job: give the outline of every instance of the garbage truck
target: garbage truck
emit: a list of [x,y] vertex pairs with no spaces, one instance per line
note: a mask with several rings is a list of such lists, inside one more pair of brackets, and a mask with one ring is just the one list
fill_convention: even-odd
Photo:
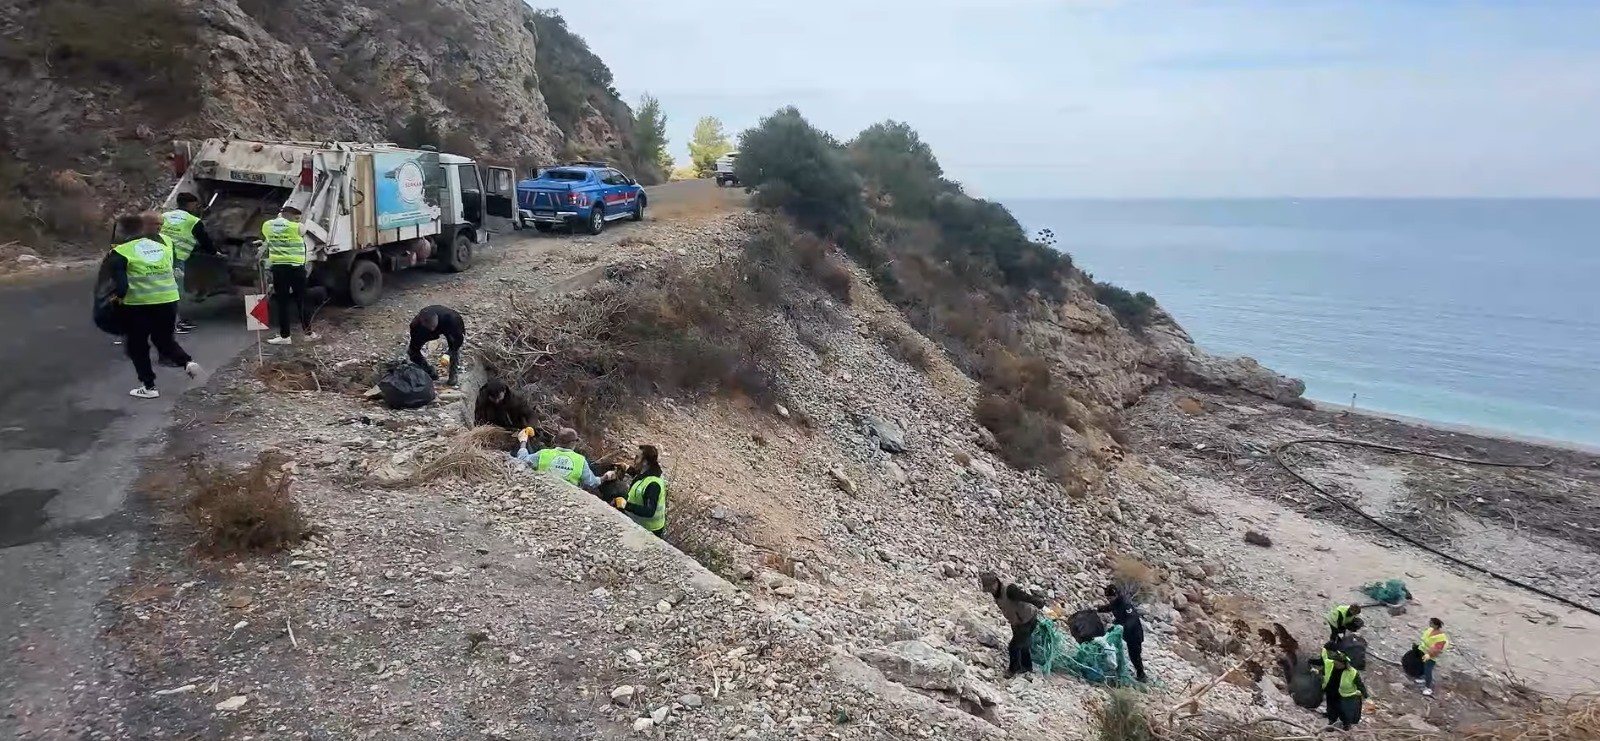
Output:
[[357,306],[371,305],[380,298],[386,273],[422,265],[434,265],[455,273],[470,268],[475,248],[489,240],[491,234],[510,231],[515,215],[515,180],[511,169],[482,165],[472,159],[427,148],[409,149],[386,143],[269,141],[232,138],[174,142],[173,167],[177,180],[162,208],[176,208],[178,194],[188,192],[200,197],[205,228],[221,256],[193,255],[187,273],[188,292],[199,297],[248,289],[264,293],[268,274],[260,245],[262,224],[288,205],[300,209],[307,243],[310,286],[325,288],[333,297]]

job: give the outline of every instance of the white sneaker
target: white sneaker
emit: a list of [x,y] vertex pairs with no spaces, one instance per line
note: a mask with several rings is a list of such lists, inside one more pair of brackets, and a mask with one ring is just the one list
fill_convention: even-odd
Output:
[[1429,697],[1433,696],[1434,692],[1432,688],[1425,688],[1421,691],[1423,696],[1429,696]]
[[129,392],[130,396],[146,399],[152,399],[159,398],[160,394],[158,390],[154,388],[143,386],[133,389]]
[[321,339],[320,335],[314,332],[310,332],[303,335],[303,341],[313,342]]
[[267,340],[267,344],[282,346],[293,345],[292,337],[274,337]]
[[1427,680],[1420,678],[1413,679],[1414,683],[1420,686],[1425,686]]
[[191,361],[185,365],[185,372],[191,379],[196,378],[203,372],[203,368],[197,362]]

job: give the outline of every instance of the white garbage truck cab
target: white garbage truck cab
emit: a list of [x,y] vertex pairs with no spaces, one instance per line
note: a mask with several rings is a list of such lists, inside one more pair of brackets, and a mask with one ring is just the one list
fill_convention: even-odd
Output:
[[470,267],[475,249],[496,233],[510,231],[515,213],[515,184],[511,169],[484,165],[466,157],[425,149],[408,149],[384,143],[266,141],[232,138],[175,142],[173,167],[178,180],[161,208],[176,208],[178,194],[188,192],[199,196],[206,231],[221,254],[220,259],[197,254],[189,258],[188,291],[204,296],[246,287],[264,291],[266,276],[260,244],[262,224],[288,205],[301,210],[312,285],[324,287],[337,298],[358,306],[371,305],[380,297],[385,273],[429,263],[457,273]]

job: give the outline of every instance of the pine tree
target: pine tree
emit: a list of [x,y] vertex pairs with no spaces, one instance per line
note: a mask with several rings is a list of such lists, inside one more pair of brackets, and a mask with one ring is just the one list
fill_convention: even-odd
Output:
[[647,93],[641,97],[634,118],[634,124],[637,148],[636,176],[642,175],[647,168],[660,177],[650,178],[655,181],[661,179],[672,169],[673,161],[667,150],[668,140],[666,134],[667,121],[658,99]]
[[710,177],[715,171],[716,161],[732,150],[732,146],[720,120],[709,116],[700,119],[697,123],[689,147],[692,165],[698,177]]

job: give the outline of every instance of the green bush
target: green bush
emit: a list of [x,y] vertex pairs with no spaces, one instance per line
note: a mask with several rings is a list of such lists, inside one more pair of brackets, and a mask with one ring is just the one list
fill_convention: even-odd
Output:
[[1155,298],[1144,292],[1133,293],[1111,283],[1095,281],[1093,285],[1093,293],[1096,300],[1110,309],[1121,325],[1131,330],[1138,331],[1148,326],[1153,312],[1157,305]]
[[861,180],[852,168],[842,148],[831,136],[813,126],[792,106],[763,119],[758,126],[741,134],[736,171],[739,180],[757,191],[755,202],[758,206],[780,210],[791,217],[801,226],[852,250],[864,246],[869,217],[861,196]]

